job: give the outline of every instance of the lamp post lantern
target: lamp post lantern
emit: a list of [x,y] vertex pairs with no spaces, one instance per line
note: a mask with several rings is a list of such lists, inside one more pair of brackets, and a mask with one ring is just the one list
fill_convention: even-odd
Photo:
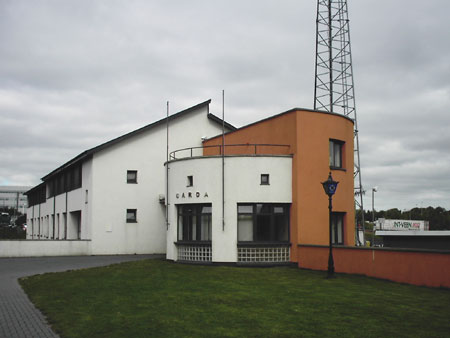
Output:
[[322,184],[325,192],[328,196],[329,200],[329,249],[328,270],[327,275],[328,278],[334,277],[334,263],[332,251],[332,197],[335,193],[339,182],[333,180],[332,176],[330,171],[327,181],[322,182]]

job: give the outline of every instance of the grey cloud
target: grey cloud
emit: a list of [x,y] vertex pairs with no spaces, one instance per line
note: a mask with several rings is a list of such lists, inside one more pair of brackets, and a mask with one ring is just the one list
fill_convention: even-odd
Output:
[[[43,175],[85,150],[165,116],[165,102],[169,100],[172,113],[211,98],[211,112],[221,115],[221,90],[225,88],[227,121],[239,126],[297,107],[313,108],[315,33],[315,2],[263,0],[257,3],[249,0],[141,1],[17,1],[0,1],[0,135],[1,148],[0,184],[36,184]],[[363,183],[367,190],[376,185],[380,187],[376,197],[380,207],[409,208],[421,203],[450,208],[449,185],[438,178],[447,175],[450,165],[448,136],[450,93],[450,60],[448,0],[412,1],[381,1],[350,1],[349,6]],[[365,198],[366,205],[371,202],[369,193]]]

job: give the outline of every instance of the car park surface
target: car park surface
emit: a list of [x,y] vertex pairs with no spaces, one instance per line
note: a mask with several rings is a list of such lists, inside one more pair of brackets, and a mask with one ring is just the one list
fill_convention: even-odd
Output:
[[22,338],[31,337],[35,338],[46,337],[59,337],[51,329],[42,313],[32,304],[18,283],[18,278],[49,272],[54,272],[108,265],[118,263],[143,259],[155,259],[164,257],[164,255],[115,255],[113,256],[85,256],[51,257],[9,258],[0,258],[0,337],[17,338]]

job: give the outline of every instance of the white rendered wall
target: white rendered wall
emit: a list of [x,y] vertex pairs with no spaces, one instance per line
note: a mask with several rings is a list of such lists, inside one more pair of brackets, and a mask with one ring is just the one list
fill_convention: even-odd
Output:
[[91,229],[91,224],[90,220],[91,216],[91,212],[89,206],[85,199],[85,192],[91,190],[92,160],[87,160],[83,163],[82,170],[82,184],[81,188],[66,192],[47,199],[45,203],[27,208],[27,224],[29,224],[27,231],[27,239],[54,239],[58,240],[67,239],[77,239],[78,234],[73,232],[68,231],[67,237],[65,237],[65,219],[64,214],[67,214],[67,229],[71,229],[71,223],[70,212],[81,212],[81,239],[90,239]]
[[[92,170],[94,184],[89,196],[94,209],[92,213],[92,248],[93,254],[123,254],[166,253],[166,236],[165,205],[159,203],[159,195],[166,193],[165,175],[166,147],[166,124],[161,124],[147,131],[94,154]],[[201,146],[201,136],[213,137],[221,132],[221,126],[207,118],[208,109],[205,105],[196,111],[188,113],[170,121],[169,134],[169,151],[192,146]],[[126,209],[137,209],[137,223],[126,223]],[[137,184],[126,184],[126,178],[127,170],[137,170]]]
[[[166,239],[165,206],[159,203],[159,195],[166,193],[165,175],[166,147],[166,124],[161,124],[95,153],[91,159],[85,160],[82,170],[82,187],[78,189],[47,199],[45,203],[28,208],[27,213],[29,227],[26,239],[47,239],[48,235],[53,236],[53,216],[55,220],[55,237],[58,241],[63,239],[74,240],[77,235],[70,212],[81,212],[81,240],[90,240],[88,254],[115,254],[160,253],[166,252]],[[188,112],[171,120],[169,130],[169,151],[187,147],[202,145],[201,138],[215,136],[221,133],[221,125],[210,120],[207,116],[209,107],[205,105],[194,111]],[[138,184],[126,184],[126,170],[138,170]],[[126,209],[137,209],[137,223],[126,223]],[[40,249],[38,255],[43,254]],[[67,254],[72,254],[70,249]]]
[[0,257],[24,257],[59,256],[82,255],[90,255],[91,253],[90,246],[91,248],[91,241],[87,240],[69,240],[65,241],[49,240],[2,240],[0,244]]
[[[169,229],[167,233],[167,259],[177,260],[177,249],[175,243],[177,239],[177,205],[181,204],[202,203],[212,203],[212,262],[237,262],[237,203],[292,203],[292,158],[287,156],[231,156],[225,158],[225,225],[222,227],[222,157],[203,157],[174,161],[169,163]],[[260,174],[269,174],[270,180],[270,185],[260,185]],[[187,176],[193,176],[194,183],[192,187],[186,187]]]

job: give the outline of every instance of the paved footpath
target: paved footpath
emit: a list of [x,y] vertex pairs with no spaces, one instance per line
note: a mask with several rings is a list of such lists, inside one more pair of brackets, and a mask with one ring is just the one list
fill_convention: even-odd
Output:
[[51,329],[42,313],[34,307],[18,283],[18,278],[48,272],[54,272],[108,265],[121,262],[165,257],[161,255],[116,255],[114,256],[86,256],[52,257],[12,258],[0,258],[0,338],[24,338],[59,337]]

